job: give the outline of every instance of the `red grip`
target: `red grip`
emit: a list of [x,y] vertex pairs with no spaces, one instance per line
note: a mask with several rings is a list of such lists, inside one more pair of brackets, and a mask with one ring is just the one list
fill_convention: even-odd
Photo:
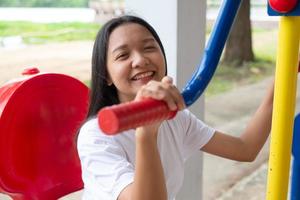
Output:
[[140,101],[135,101],[112,106],[101,109],[98,114],[98,122],[101,129],[105,134],[109,135],[113,135],[121,132],[122,131],[148,124],[150,124],[161,120],[173,118],[176,115],[177,111],[170,111],[166,103],[162,101],[151,99],[147,99]]

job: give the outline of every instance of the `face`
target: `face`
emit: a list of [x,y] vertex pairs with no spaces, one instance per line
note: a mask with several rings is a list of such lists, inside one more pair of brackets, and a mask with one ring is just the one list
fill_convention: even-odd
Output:
[[166,69],[164,57],[159,45],[150,32],[144,26],[134,23],[129,23],[118,26],[111,34],[109,40],[107,52],[107,68],[109,76],[108,80],[108,84],[114,84],[118,91],[120,102],[126,102],[134,99],[139,89],[145,84],[152,80],[160,81],[165,75]]

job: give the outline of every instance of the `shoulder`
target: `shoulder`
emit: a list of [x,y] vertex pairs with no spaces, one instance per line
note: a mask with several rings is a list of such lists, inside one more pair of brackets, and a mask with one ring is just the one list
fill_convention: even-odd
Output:
[[209,126],[201,120],[191,112],[187,109],[184,110],[179,112],[178,112],[175,118],[171,120],[168,121],[169,125],[173,127],[176,127],[177,130],[180,130],[187,135],[192,132],[198,132],[202,133],[209,132],[214,132],[214,129]]
[[92,130],[97,131],[95,130],[99,131],[100,131],[99,127],[98,126],[97,120],[96,118],[92,118],[90,119],[84,123],[80,129],[80,132],[90,131],[94,131]]
[[100,128],[98,123],[98,119],[96,118],[92,118],[88,120],[81,126],[79,133],[79,137],[84,136],[84,137],[93,136],[106,137],[110,137],[112,136],[107,136]]
[[192,121],[198,121],[203,122],[200,120],[187,109],[185,109],[183,110],[178,112],[176,116],[174,117],[172,121],[177,124],[181,125],[181,126],[185,127],[190,125]]
[[176,115],[172,120],[176,121],[177,122],[188,119],[189,117],[189,113],[191,112],[187,109],[185,109],[181,111],[178,111]]
[[92,146],[96,145],[97,146],[102,145],[106,146],[107,145],[118,146],[122,145],[128,141],[128,137],[132,138],[132,132],[133,130],[124,131],[123,133],[115,135],[108,135],[103,132],[99,127],[97,118],[92,118],[84,123],[81,128],[79,132],[77,141],[77,145],[79,148],[83,146]]
[[196,123],[198,119],[188,110],[186,109],[178,112],[177,112],[176,116],[173,118],[169,120],[167,120],[163,122],[161,127],[162,131],[166,132],[172,132],[172,133],[180,136],[181,138],[183,135],[183,134],[187,133],[191,124]]
[[97,118],[92,118],[85,122],[80,129],[77,140],[77,144],[79,147],[88,144],[93,144],[97,143],[102,140],[103,141],[108,141],[111,139],[103,133],[99,127],[98,124]]

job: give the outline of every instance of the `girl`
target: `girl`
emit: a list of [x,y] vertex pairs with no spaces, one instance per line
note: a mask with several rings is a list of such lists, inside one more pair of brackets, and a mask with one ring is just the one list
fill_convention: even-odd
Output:
[[[146,22],[138,17],[130,16],[123,16],[111,20],[104,25],[98,34],[94,46],[92,64],[92,76],[90,105],[88,115],[88,120],[81,128],[78,139],[78,149],[82,167],[82,175],[85,187],[82,199],[93,200],[173,200],[180,188],[183,180],[184,163],[193,152],[199,150],[230,159],[241,161],[253,161],[265,142],[270,132],[273,96],[273,86],[269,91],[244,132],[238,137],[233,137],[217,131],[203,123],[187,110],[180,92],[173,84],[171,78],[167,76],[166,60],[163,46],[155,30]],[[106,136],[98,127],[96,116],[97,112],[105,106],[141,99],[150,98],[166,101],[170,110],[180,110],[174,119],[129,130],[115,136]]]

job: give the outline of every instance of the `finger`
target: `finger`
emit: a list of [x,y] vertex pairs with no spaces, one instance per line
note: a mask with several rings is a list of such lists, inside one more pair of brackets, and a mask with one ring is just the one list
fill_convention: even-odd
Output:
[[186,107],[185,104],[184,100],[180,92],[177,87],[173,84],[172,83],[173,81],[171,77],[167,76],[165,76],[162,80],[164,87],[168,90],[169,90],[174,99],[174,101],[175,101],[178,108],[180,110],[184,109]]
[[181,110],[185,108],[185,103],[183,98],[178,89],[175,85],[172,85],[168,84],[170,85],[165,85],[166,88],[169,92],[173,99],[173,100],[175,103],[179,111],[180,110]]
[[166,83],[173,84],[173,78],[169,76],[165,76],[165,78],[164,76],[161,82]]
[[179,90],[174,85],[174,89],[173,87],[171,91],[170,89],[170,91],[176,103],[176,105],[178,108],[178,110],[182,110],[186,107],[185,104],[184,100]]
[[142,86],[137,93],[136,98],[135,96],[135,100],[141,100],[145,98],[150,97],[155,98],[151,96],[153,92],[151,91],[155,90],[153,88],[157,87],[157,86],[159,82],[150,80],[147,84]]
[[137,93],[136,97],[135,97],[134,101],[139,101],[143,99],[142,92],[142,90],[139,90]]
[[173,87],[176,87],[172,84],[173,80],[171,77],[167,76],[164,76],[162,80],[158,86],[159,99],[164,100],[167,104],[169,109],[173,111],[174,110],[178,110],[178,107],[176,102],[175,95],[171,94],[173,93]]
[[165,83],[165,85],[159,82],[158,82],[156,83],[151,84],[151,87],[147,87],[143,92],[142,90],[142,95],[145,97],[149,97],[154,99],[161,100],[165,101],[167,105],[170,110],[177,110],[177,104],[175,99],[173,95],[172,96],[172,91],[169,89],[171,84]]
[[152,81],[148,82],[149,83],[145,85],[139,90],[135,99],[140,100],[146,98],[152,98],[157,100],[161,100],[165,101],[169,109],[173,111],[174,110],[179,110],[183,109],[184,105],[182,98],[177,88],[171,83],[172,81],[173,80],[169,77],[164,77],[163,82]]
[[[170,83],[165,82],[158,86],[157,93],[158,93],[158,97],[160,100],[164,100],[167,104],[170,110],[178,110],[179,108],[177,102],[177,97],[179,100],[178,94],[175,93],[178,92],[178,91],[174,85]],[[170,79],[166,79],[164,80],[168,80],[172,81]]]
[[147,90],[150,90],[146,87],[148,87],[147,85],[143,85],[139,90],[136,95],[135,99],[133,100],[138,101],[139,101],[144,99],[150,96],[149,95],[148,93],[150,92]]

